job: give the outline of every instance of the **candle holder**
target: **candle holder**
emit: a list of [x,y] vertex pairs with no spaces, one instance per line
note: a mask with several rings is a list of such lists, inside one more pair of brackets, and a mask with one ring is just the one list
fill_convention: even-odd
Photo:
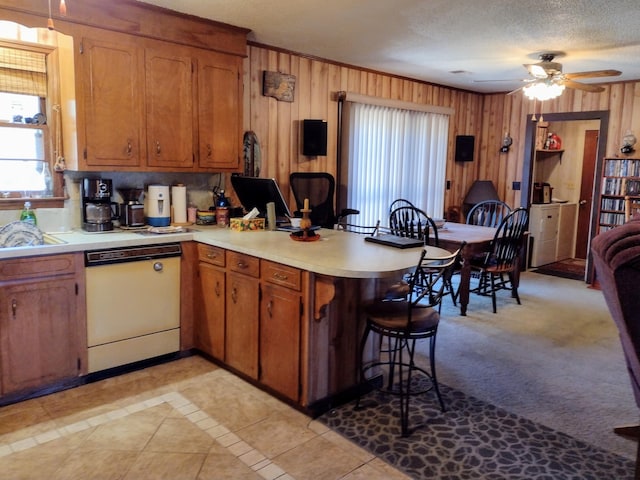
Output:
[[300,228],[303,233],[303,238],[308,238],[310,230],[312,226],[311,220],[310,220],[309,216],[312,210],[308,208],[304,208],[299,211],[302,213],[302,218],[300,222]]

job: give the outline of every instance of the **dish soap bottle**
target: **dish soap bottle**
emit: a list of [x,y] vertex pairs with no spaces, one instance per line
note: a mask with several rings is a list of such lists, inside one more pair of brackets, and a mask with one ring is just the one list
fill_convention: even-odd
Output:
[[24,203],[23,211],[22,209],[20,216],[20,221],[28,222],[34,225],[38,225],[37,224],[36,216],[34,211],[31,207],[31,202],[28,201]]

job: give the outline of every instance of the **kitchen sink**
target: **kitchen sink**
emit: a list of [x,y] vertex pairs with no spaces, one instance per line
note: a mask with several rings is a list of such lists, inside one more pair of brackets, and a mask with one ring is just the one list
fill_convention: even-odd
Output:
[[59,245],[66,244],[67,242],[59,238],[47,233],[43,233],[43,245]]

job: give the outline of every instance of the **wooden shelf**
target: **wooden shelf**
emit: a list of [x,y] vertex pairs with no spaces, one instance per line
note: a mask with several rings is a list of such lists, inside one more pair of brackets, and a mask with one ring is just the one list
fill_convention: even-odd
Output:
[[536,149],[536,153],[557,154],[562,154],[564,151],[564,149]]

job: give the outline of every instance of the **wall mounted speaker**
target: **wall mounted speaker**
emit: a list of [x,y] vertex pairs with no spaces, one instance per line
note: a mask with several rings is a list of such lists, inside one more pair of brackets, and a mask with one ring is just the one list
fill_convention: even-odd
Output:
[[303,155],[308,156],[325,156],[327,153],[327,122],[323,120],[304,119],[303,122]]
[[455,161],[460,162],[469,162],[473,161],[474,151],[474,146],[475,140],[474,136],[464,135],[456,136],[456,140]]

